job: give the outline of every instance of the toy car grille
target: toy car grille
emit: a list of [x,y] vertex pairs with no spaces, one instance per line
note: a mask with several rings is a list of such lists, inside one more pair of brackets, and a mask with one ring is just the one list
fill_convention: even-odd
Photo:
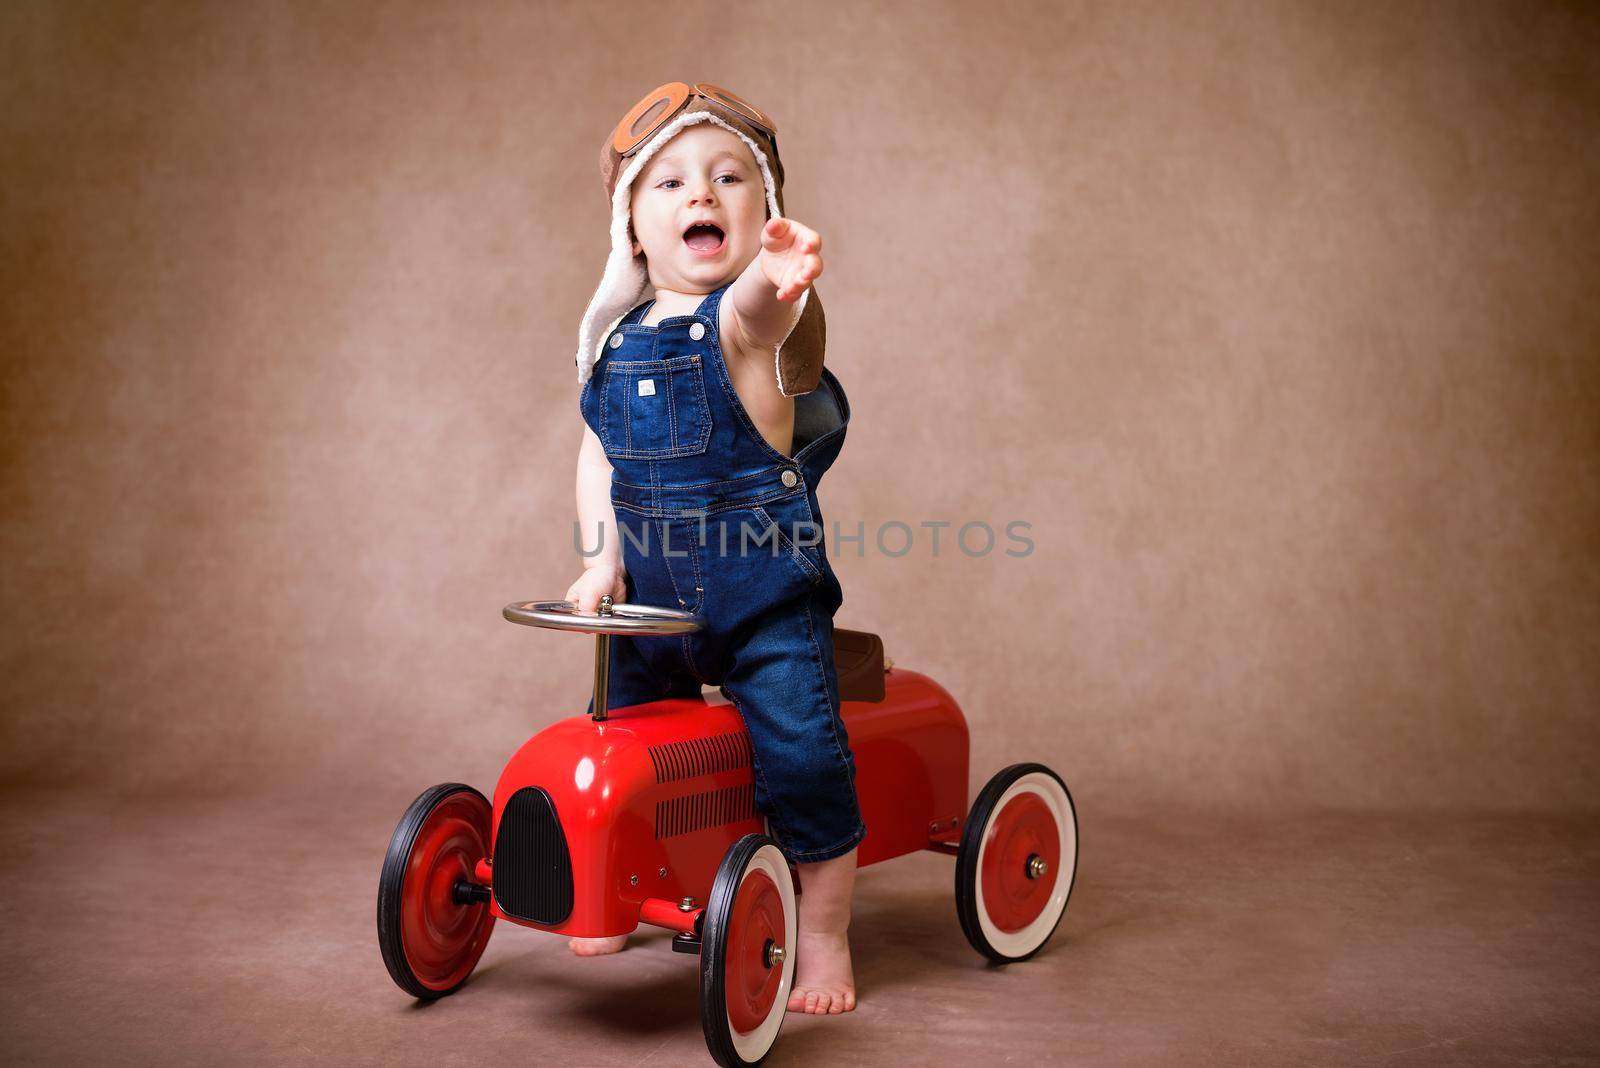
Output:
[[729,733],[650,746],[649,751],[654,766],[657,783],[664,783],[705,774],[751,766],[750,740],[747,733],[742,730]]
[[755,805],[755,785],[750,784],[713,790],[658,801],[655,810],[656,835],[658,839],[691,832],[713,826],[721,826],[759,817]]
[[571,913],[574,901],[573,874],[570,853],[550,795],[538,787],[524,787],[509,799],[501,818],[493,856],[493,890],[496,901],[506,914],[550,926],[563,922]]

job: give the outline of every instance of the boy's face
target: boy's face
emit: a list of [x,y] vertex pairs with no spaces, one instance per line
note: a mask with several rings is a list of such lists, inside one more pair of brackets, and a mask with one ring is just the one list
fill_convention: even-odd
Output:
[[[680,292],[708,293],[736,277],[760,251],[760,235],[767,219],[766,193],[760,171],[748,147],[737,136],[707,121],[685,127],[655,154],[631,186],[630,199],[635,255],[643,249],[652,286]],[[708,221],[712,227],[694,225]]]

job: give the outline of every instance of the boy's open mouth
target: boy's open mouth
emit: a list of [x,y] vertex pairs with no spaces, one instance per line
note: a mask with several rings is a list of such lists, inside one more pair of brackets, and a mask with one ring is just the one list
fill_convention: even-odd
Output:
[[725,236],[722,228],[710,223],[695,223],[684,232],[684,240],[691,251],[701,255],[712,255],[720,251],[724,244]]

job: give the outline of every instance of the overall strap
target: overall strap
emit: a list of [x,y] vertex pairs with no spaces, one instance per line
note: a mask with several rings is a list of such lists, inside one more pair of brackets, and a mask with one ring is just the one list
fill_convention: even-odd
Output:
[[623,319],[619,325],[637,325],[655,302],[655,298],[653,296],[649,301],[645,302],[632,310]]
[[719,310],[720,302],[724,294],[734,282],[730,282],[707,294],[696,308],[694,314],[710,319],[714,326],[719,322]]

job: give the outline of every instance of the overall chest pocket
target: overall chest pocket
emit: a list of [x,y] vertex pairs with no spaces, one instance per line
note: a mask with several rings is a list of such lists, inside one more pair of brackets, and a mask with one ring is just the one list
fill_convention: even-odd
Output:
[[706,392],[703,356],[695,354],[659,360],[619,360],[606,367],[598,435],[608,455],[620,458],[643,459],[665,459],[703,454],[708,448],[712,427]]

